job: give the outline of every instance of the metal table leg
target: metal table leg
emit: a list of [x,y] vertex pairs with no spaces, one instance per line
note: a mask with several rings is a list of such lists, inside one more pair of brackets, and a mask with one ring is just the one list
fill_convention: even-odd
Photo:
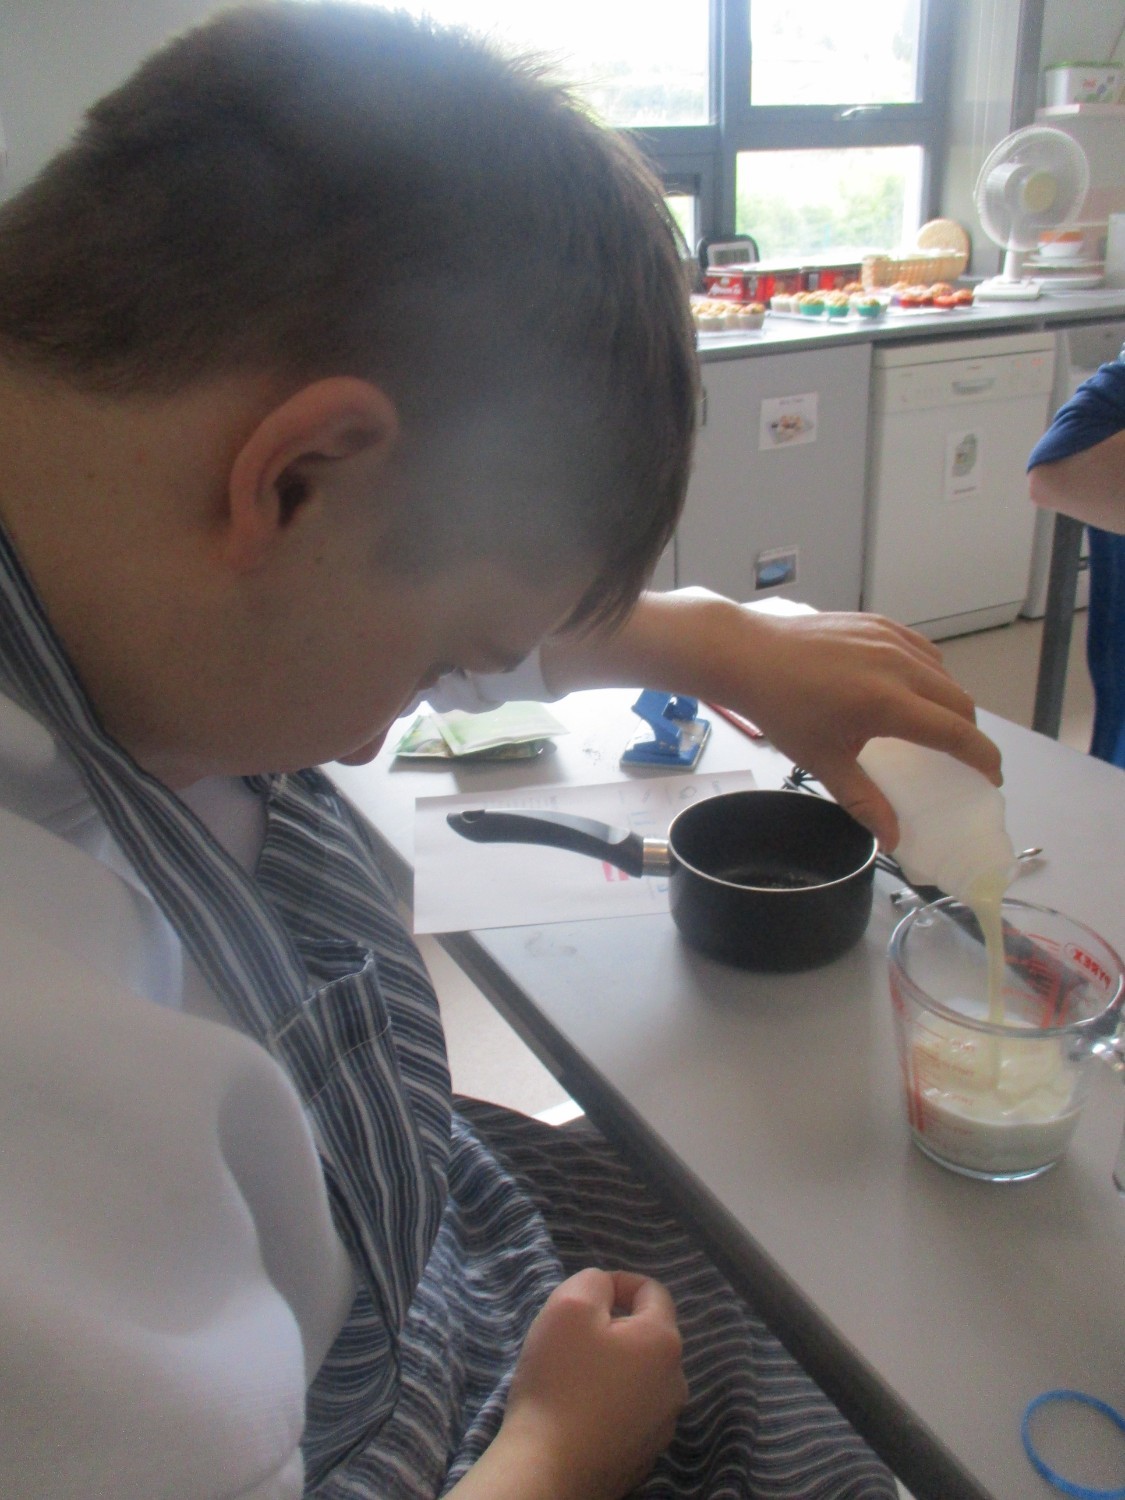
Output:
[[1057,739],[1059,734],[1076,595],[1083,523],[1056,512],[1054,527],[1032,728]]

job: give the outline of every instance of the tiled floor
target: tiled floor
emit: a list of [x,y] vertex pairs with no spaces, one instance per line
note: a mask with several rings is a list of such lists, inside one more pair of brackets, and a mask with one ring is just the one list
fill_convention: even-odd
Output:
[[[421,938],[420,943],[438,990],[448,1041],[454,1085],[458,1091],[499,1102],[529,1114],[539,1114],[556,1123],[579,1112],[556,1082],[432,938]],[[1040,623],[1021,619],[1009,626],[940,643],[945,662],[954,677],[973,695],[978,705],[1029,727],[1034,701],[1041,633]],[[1092,693],[1084,662],[1085,614],[1077,615],[1073,634],[1060,740],[1083,751],[1089,743],[1093,712]],[[911,1500],[908,1492],[899,1484],[901,1500]]]
[[[1009,626],[940,642],[946,666],[955,678],[972,694],[979,705],[1017,723],[1030,726],[1035,697],[1042,622],[1020,619]],[[1085,663],[1086,612],[1081,610],[1074,619],[1059,740],[1084,752],[1088,748],[1093,720],[1093,693]]]
[[[441,998],[455,1086],[460,1092],[483,1097],[532,1114],[566,1107],[567,1097],[562,1088],[431,938],[419,940]],[[1020,619],[1010,626],[940,642],[947,667],[982,707],[1029,726],[1033,707],[1041,630],[1039,622]],[[1084,751],[1089,741],[1093,709],[1092,693],[1084,664],[1085,614],[1075,619],[1060,740]]]

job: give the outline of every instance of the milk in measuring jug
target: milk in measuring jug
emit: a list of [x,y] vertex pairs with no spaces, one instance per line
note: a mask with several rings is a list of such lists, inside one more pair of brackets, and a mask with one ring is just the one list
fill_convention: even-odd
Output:
[[1014,1175],[1033,1172],[1062,1154],[1079,1119],[1072,1079],[1056,1042],[1004,1037],[973,1031],[932,1015],[915,1032],[912,1048],[913,1093],[910,1102],[910,1123],[921,1146],[949,1162],[980,1174]]

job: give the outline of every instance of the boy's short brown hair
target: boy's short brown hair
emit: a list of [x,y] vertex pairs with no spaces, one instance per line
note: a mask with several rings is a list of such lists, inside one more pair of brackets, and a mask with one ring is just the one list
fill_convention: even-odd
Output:
[[695,404],[695,356],[680,256],[657,182],[628,143],[599,125],[532,63],[508,60],[477,39],[366,5],[278,0],[227,12],[172,41],[90,111],[75,141],[0,212],[0,347],[9,359],[110,397],[170,393],[225,373],[265,371],[300,381],[347,373],[379,383],[399,405],[414,503],[399,536],[403,561],[424,565],[467,550],[524,560],[599,559],[599,577],[578,613],[588,619],[623,613],[671,534],[686,486]]

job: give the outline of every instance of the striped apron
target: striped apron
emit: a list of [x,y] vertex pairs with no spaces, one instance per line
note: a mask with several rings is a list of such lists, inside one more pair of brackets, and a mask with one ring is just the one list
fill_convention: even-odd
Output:
[[638,1493],[646,1497],[894,1499],[893,1481],[847,1424],[657,1203],[588,1126],[552,1130],[498,1108],[464,1101],[454,1112],[436,995],[379,867],[366,826],[319,770],[249,779],[267,809],[264,844],[254,873],[244,872],[177,796],[142,770],[103,730],[7,539],[0,531],[0,685],[53,732],[73,760],[99,813],[232,1018],[281,1064],[303,1100],[319,1151],[336,1227],[354,1262],[358,1291],[347,1320],[310,1387],[305,1440],[306,1492],[331,1500],[432,1500],[458,1481],[498,1430],[511,1373],[531,1320],[555,1284],[583,1265],[625,1266],[665,1280],[676,1300],[691,1396],[672,1445]]

